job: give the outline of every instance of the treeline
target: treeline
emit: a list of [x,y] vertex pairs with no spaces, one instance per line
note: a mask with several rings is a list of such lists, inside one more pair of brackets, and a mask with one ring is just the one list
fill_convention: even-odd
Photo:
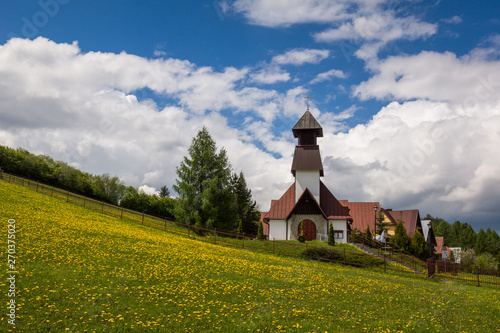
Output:
[[5,172],[37,181],[75,193],[112,204],[117,204],[126,192],[126,188],[121,180],[117,176],[112,177],[108,174],[98,175],[93,175],[79,170],[61,161],[54,161],[51,157],[44,155],[35,155],[24,149],[14,149],[0,145],[0,168]]
[[476,255],[480,255],[484,253],[489,253],[495,256],[500,255],[500,237],[495,230],[489,228],[485,231],[481,228],[477,234],[469,224],[456,221],[452,224],[450,224],[442,218],[433,217],[428,213],[424,220],[431,220],[433,230],[436,237],[443,237],[445,245],[449,247],[460,247],[464,250],[470,249],[474,249]]

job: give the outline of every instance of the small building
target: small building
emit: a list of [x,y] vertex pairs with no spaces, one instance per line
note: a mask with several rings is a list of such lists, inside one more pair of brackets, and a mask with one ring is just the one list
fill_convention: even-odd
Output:
[[347,242],[351,219],[348,208],[341,204],[321,180],[324,174],[317,138],[323,136],[322,128],[308,109],[292,129],[294,137],[298,139],[293,158],[291,172],[294,177],[294,182],[278,200],[272,200],[269,212],[262,213],[263,229],[268,231],[268,240],[296,240],[301,232],[300,227],[302,223],[305,240],[327,240],[329,227],[333,226],[336,242]]

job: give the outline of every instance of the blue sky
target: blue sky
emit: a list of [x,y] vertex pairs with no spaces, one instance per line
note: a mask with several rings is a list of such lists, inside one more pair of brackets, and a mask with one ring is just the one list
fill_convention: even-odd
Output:
[[380,201],[385,208],[414,209],[450,220],[468,222],[476,229],[490,227],[500,232],[500,110],[499,106],[500,86],[500,5],[493,1],[404,1],[368,0],[346,1],[309,0],[269,1],[101,1],[43,0],[39,1],[3,1],[0,10],[0,143],[52,156],[89,172],[116,174],[127,183],[149,191],[175,183],[175,171],[197,131],[206,125],[220,146],[227,148],[234,171],[243,170],[261,209],[267,209],[271,199],[278,199],[291,182],[290,166],[295,143],[290,130],[306,109],[304,95],[312,95],[311,110],[324,128],[325,137],[319,141],[325,168],[324,181],[338,199],[354,201]]

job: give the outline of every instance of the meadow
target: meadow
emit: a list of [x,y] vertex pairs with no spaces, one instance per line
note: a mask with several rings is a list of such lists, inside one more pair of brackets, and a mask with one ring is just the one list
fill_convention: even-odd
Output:
[[[500,288],[485,286],[479,287],[432,281],[417,275],[404,276],[259,252],[255,252],[208,243],[113,217],[11,184],[0,181],[0,190],[3,252],[7,253],[7,225],[9,219],[16,219],[16,242],[18,278],[16,282],[16,328],[8,325],[5,305],[1,318],[2,331],[24,332],[328,332],[498,332],[500,328]],[[9,302],[6,275],[0,281],[3,304]],[[4,271],[7,271],[7,260],[4,254]]]

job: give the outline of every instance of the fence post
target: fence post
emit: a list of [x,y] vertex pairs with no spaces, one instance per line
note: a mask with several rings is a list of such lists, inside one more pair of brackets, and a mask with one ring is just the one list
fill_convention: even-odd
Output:
[[51,196],[53,196],[53,188],[51,188]]
[[478,266],[476,267],[477,277],[477,284],[478,288],[480,286],[480,282],[479,273],[480,267]]
[[164,219],[164,229],[166,232],[166,227],[167,223],[166,216]]
[[191,228],[189,224],[188,226],[188,237],[190,237],[190,232]]
[[39,184],[38,180],[36,183],[37,183],[36,191],[38,192]]
[[214,230],[214,244],[217,244],[216,241],[217,234],[216,229],[215,227]]
[[141,224],[144,224],[144,212],[143,210],[142,217]]
[[123,219],[123,210],[124,210],[122,206],[120,218]]
[[86,207],[86,197],[84,197],[84,201],[83,206]]
[[344,260],[343,264],[345,267],[346,263],[346,250],[344,247]]
[[65,201],[69,202],[69,191],[67,191],[67,199],[66,197],[67,200]]
[[273,247],[273,255],[275,252],[275,241],[274,236],[272,241]]
[[384,259],[384,272],[386,272],[386,257],[387,256],[383,255]]
[[102,202],[101,205],[101,213],[103,213],[104,202]]
[[243,232],[242,238],[243,236],[242,241],[242,248],[244,249],[245,234]]

